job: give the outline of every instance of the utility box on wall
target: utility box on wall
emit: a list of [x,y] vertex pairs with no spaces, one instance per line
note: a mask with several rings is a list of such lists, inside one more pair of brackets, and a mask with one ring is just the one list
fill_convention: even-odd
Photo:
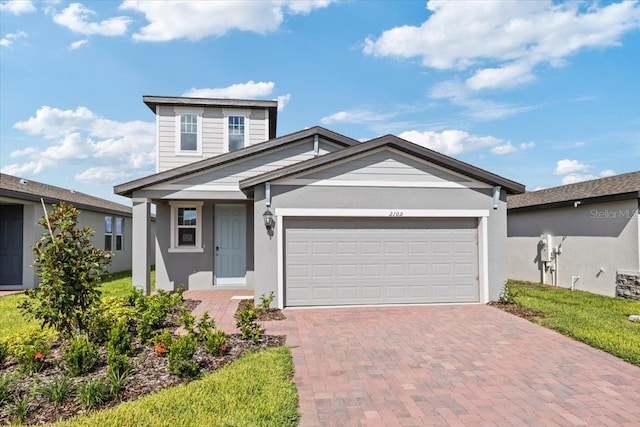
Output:
[[549,234],[542,234],[540,240],[540,260],[543,262],[550,262],[552,253],[552,236]]

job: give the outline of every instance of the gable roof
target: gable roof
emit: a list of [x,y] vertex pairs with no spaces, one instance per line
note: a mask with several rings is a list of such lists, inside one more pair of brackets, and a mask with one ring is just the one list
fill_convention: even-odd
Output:
[[347,147],[360,144],[357,140],[350,138],[321,127],[317,126],[237,150],[236,150],[155,174],[132,181],[114,186],[114,192],[117,194],[130,197],[133,191],[139,190],[147,187],[195,173],[208,169],[237,161],[258,154],[317,135],[324,139],[342,146]]
[[640,198],[640,171],[571,184],[536,191],[508,197],[508,210],[538,209],[568,206],[578,201],[582,203],[592,203],[606,201]]
[[244,190],[265,182],[290,176],[340,160],[346,159],[385,146],[392,147],[408,154],[491,185],[498,185],[502,187],[510,194],[516,194],[524,192],[525,188],[522,184],[512,181],[466,163],[392,135],[386,135],[335,152],[311,159],[240,181],[240,188]]
[[54,204],[63,201],[72,204],[80,210],[100,212],[102,213],[122,215],[131,217],[132,209],[124,205],[79,192],[50,185],[5,174],[0,174],[0,196],[22,200],[40,202],[41,197],[47,204]]
[[145,95],[142,100],[155,114],[157,105],[192,107],[212,107],[268,110],[269,114],[269,138],[275,138],[277,126],[278,101],[255,100],[235,99],[209,98],[181,97],[157,96]]

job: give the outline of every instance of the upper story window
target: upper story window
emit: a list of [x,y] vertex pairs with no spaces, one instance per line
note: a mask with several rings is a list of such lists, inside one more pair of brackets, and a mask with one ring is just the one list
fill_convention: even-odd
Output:
[[245,116],[228,116],[228,145],[229,151],[234,151],[244,147],[245,145]]
[[189,108],[175,107],[176,121],[176,154],[199,155],[202,151],[202,109],[194,108]]

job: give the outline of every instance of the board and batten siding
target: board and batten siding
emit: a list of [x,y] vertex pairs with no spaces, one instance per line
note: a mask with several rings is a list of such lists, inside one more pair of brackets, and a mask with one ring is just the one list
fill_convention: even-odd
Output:
[[[285,146],[279,149],[269,151],[261,155],[252,156],[246,159],[191,175],[187,177],[155,185],[147,189],[151,191],[176,191],[180,190],[187,191],[226,191],[243,195],[238,186],[238,182],[243,179],[254,176],[310,159],[314,157],[313,146],[313,138],[308,138],[297,143]],[[319,150],[320,155],[335,151],[339,146],[320,139]]]
[[[157,106],[157,171],[161,172],[192,163],[224,153],[225,147],[225,118],[222,108],[204,108],[202,116],[202,150],[201,154],[193,155],[177,153],[176,143],[177,125],[176,113],[173,106]],[[268,116],[266,111],[260,110],[251,110],[251,116],[246,118],[246,124],[247,144],[252,145],[266,141],[268,134]],[[228,114],[233,114],[233,110],[225,109]]]

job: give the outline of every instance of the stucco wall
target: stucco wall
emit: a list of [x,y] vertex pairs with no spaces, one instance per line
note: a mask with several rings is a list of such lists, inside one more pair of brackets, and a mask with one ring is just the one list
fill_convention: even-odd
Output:
[[577,207],[570,207],[522,212],[508,212],[508,274],[510,278],[552,284],[553,274],[549,269],[545,270],[540,262],[538,245],[542,234],[552,234],[552,247],[561,247],[561,253],[557,260],[557,285],[570,288],[572,276],[580,276],[574,285],[578,289],[609,296],[615,296],[616,269],[640,270],[638,215],[638,200],[628,200],[594,204],[584,204]]
[[[272,201],[271,210],[286,208],[387,209],[391,210],[412,209],[482,209],[491,211],[487,222],[488,234],[488,254],[489,266],[488,279],[490,300],[496,300],[507,276],[506,251],[506,204],[503,192],[497,211],[493,209],[491,189],[474,190],[470,189],[362,187],[279,186],[272,183],[271,188]],[[273,291],[277,293],[277,232],[272,236],[268,235],[263,223],[262,214],[266,209],[264,194],[264,185],[256,187],[254,196],[255,258],[256,275],[254,287],[256,297]]]

